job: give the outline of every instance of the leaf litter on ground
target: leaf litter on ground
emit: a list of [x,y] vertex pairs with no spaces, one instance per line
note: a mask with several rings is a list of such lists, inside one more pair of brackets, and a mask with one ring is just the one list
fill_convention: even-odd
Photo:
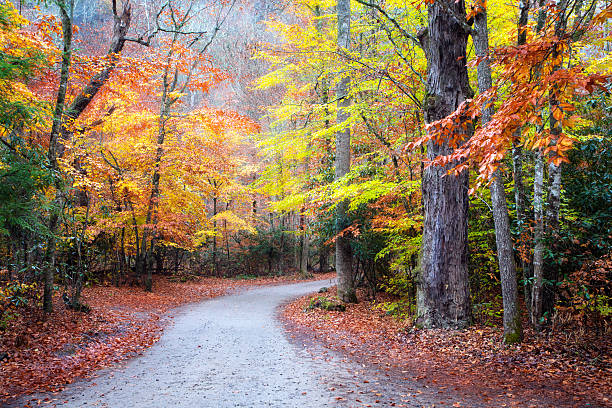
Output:
[[[345,353],[356,359],[383,367],[406,381],[417,381],[428,386],[435,386],[443,390],[452,390],[459,396],[477,396],[489,406],[545,407],[612,406],[612,339],[603,337],[590,341],[588,346],[577,343],[559,333],[537,334],[530,329],[525,329],[525,338],[522,344],[511,346],[502,344],[502,327],[478,325],[459,331],[437,329],[433,330],[417,329],[407,320],[398,320],[375,306],[378,302],[392,300],[385,294],[377,295],[377,301],[362,301],[357,304],[347,304],[346,311],[330,311],[307,307],[319,294],[305,296],[286,306],[280,314],[288,330],[315,339],[331,349]],[[365,299],[365,292],[360,292],[360,299]]]
[[[0,363],[0,403],[31,393],[42,392],[57,392],[77,379],[91,376],[97,370],[117,363],[142,353],[161,337],[165,321],[164,316],[172,309],[182,305],[213,298],[253,286],[271,285],[303,280],[297,274],[277,277],[263,277],[246,280],[215,278],[200,278],[185,282],[177,282],[161,276],[155,277],[153,291],[149,293],[140,288],[105,286],[101,285],[85,288],[83,292],[83,302],[92,308],[90,313],[82,313],[66,308],[58,292],[54,299],[55,310],[47,317],[37,308],[20,308],[18,317],[12,321],[0,337],[0,350],[9,354],[7,360]],[[334,274],[316,274],[313,279],[330,279]]]

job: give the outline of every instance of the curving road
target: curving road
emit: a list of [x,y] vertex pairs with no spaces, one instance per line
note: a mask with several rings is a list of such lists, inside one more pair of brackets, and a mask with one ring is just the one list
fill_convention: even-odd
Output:
[[79,407],[215,407],[327,407],[402,406],[417,407],[437,405],[444,397],[407,382],[394,383],[394,377],[353,361],[313,344],[305,345],[296,341],[290,341],[276,318],[277,309],[281,304],[299,296],[318,290],[322,286],[329,286],[330,282],[319,281],[259,288],[203,302],[179,309],[175,314],[172,325],[166,329],[160,341],[140,357],[131,360],[124,366],[103,371],[94,380],[77,382],[58,395],[49,396],[53,402],[44,406]]

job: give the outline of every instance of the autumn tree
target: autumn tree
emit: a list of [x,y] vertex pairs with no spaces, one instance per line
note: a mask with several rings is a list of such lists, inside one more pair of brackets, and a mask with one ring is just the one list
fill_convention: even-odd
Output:
[[[501,171],[497,169],[491,177],[490,189],[495,227],[496,243],[502,290],[504,317],[503,321],[504,327],[504,342],[509,343],[521,342],[522,337],[521,318],[518,299],[517,279],[515,261],[506,194]],[[477,58],[480,60],[477,67],[478,87],[480,93],[485,93],[490,91],[492,87],[492,75],[489,52],[489,31],[486,4],[483,2],[478,4],[474,22],[473,41]],[[492,100],[489,105],[484,105],[481,110],[481,125],[485,127],[491,119],[494,110]]]
[[196,28],[201,22],[197,21],[197,3],[192,1],[184,7],[171,2],[164,5],[158,14],[155,32],[169,33],[167,54],[162,62],[164,67],[161,78],[161,97],[160,101],[157,146],[151,179],[151,192],[146,213],[146,225],[152,225],[152,228],[145,228],[142,235],[139,254],[137,260],[137,268],[145,278],[145,287],[147,291],[152,291],[152,268],[148,267],[148,261],[152,256],[155,246],[155,227],[158,217],[157,213],[160,190],[160,165],[164,151],[164,143],[168,131],[168,124],[174,107],[188,89],[205,88],[210,80],[210,75],[202,75],[203,65],[207,62],[206,53],[236,2],[231,0],[227,5],[223,3],[214,11],[215,19],[210,33]]
[[[464,171],[456,175],[446,174],[453,164],[445,166],[427,166],[423,178],[423,196],[424,210],[423,243],[421,258],[421,273],[419,278],[418,313],[423,325],[427,327],[464,327],[470,322],[471,312],[468,281],[467,253],[468,173]],[[451,115],[461,104],[472,96],[466,65],[466,47],[470,29],[467,23],[464,2],[440,0],[428,5],[428,28],[421,32],[419,37],[427,59],[427,93],[424,103],[425,121],[430,124]],[[427,156],[429,160],[451,153],[454,146],[460,145],[470,136],[471,126],[463,121],[457,123],[451,134],[441,136],[427,142]]]
[[[340,202],[336,207],[336,271],[338,275],[338,297],[345,302],[356,302],[352,264],[352,254],[350,240],[345,229],[348,225],[347,220],[347,202]],[[335,174],[337,180],[343,177],[350,171],[350,127],[345,123],[349,116],[346,111],[350,103],[349,93],[350,79],[346,74],[341,74],[342,76],[338,84],[336,93],[338,102],[337,122],[343,127],[336,132],[336,143]],[[349,51],[351,42],[350,35],[351,17],[350,0],[340,0],[337,5],[338,47]]]
[[53,57],[53,48],[39,33],[28,32],[30,24],[15,8],[11,3],[1,3],[0,9],[0,84],[0,150],[0,238],[5,248],[4,255],[10,281],[20,281],[24,275],[31,275],[34,270],[35,257],[31,255],[31,246],[41,245],[48,236],[46,221],[38,209],[52,206],[44,192],[50,188],[53,180],[45,161],[45,153],[43,147],[33,143],[29,136],[41,132],[44,128],[49,113],[48,108],[37,94],[28,89],[27,84],[35,77],[42,74],[48,67],[47,61]]

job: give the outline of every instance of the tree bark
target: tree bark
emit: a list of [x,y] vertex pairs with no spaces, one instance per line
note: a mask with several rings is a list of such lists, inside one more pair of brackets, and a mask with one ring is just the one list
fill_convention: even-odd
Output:
[[[556,153],[550,152],[548,156],[548,185],[546,215],[546,233],[551,238],[550,245],[552,246],[555,239],[559,233],[559,216],[562,181],[561,183],[562,169],[562,164],[555,164]],[[556,294],[556,284],[559,279],[559,267],[553,263],[548,263],[545,267],[545,276],[547,281],[553,284],[547,285],[543,294],[543,302],[542,313],[553,313]],[[549,101],[551,145],[555,145],[563,132],[562,123],[554,117],[554,112],[563,112],[559,99],[559,90],[557,86],[553,86],[549,93]],[[566,11],[568,4],[568,0],[560,0],[557,4],[558,9],[557,14],[557,20],[555,24],[555,34],[558,38],[562,38],[565,34],[567,26],[567,18]],[[559,59],[561,51],[557,44],[553,48],[551,57],[554,62]],[[553,73],[562,68],[561,63],[556,63],[552,69]]]
[[[523,179],[523,168],[524,156],[522,147],[516,142],[513,147],[512,155],[514,191],[514,196],[516,211],[516,220],[519,236],[517,238],[519,245],[527,245],[529,238],[524,237],[528,232],[527,226],[528,218],[526,204],[526,198],[525,187]],[[527,309],[528,314],[530,314],[531,304],[531,264],[521,253],[519,262],[520,262],[523,284],[523,292],[525,305]],[[520,138],[520,135],[515,135],[516,139]],[[520,129],[516,132],[521,133]]]
[[[73,2],[70,0],[68,4],[66,1],[58,1],[58,5],[60,9],[62,25],[63,45],[62,59],[60,75],[60,79],[49,143],[48,156],[50,169],[53,173],[56,190],[56,197],[54,201],[57,207],[61,207],[61,185],[59,172],[58,159],[61,155],[60,142],[59,137],[62,131],[67,90],[72,53],[72,37],[73,33],[72,22],[72,15]],[[49,237],[48,239],[44,280],[43,309],[45,313],[51,313],[53,310],[53,296],[54,278],[56,258],[56,242],[55,235],[57,231],[59,218],[58,209],[51,211],[49,222]]]
[[[467,263],[468,175],[466,171],[457,176],[446,174],[452,164],[444,166],[430,166],[425,169],[422,186],[424,217],[421,262],[422,268],[418,282],[417,310],[419,324],[428,327],[466,327],[471,319]],[[457,21],[456,16],[465,20],[465,5],[463,0],[441,0],[428,5],[428,30],[419,35],[427,60],[427,93],[424,105],[426,123],[430,123],[448,116],[464,101],[473,95],[469,85],[466,65],[466,49],[468,33],[464,26]],[[440,155],[448,155],[453,151],[446,140],[427,142],[427,156],[430,161]],[[460,132],[459,137],[467,137],[470,130],[463,130],[457,125],[455,132]]]
[[329,252],[327,247],[325,244],[325,242],[321,242],[319,246],[319,272],[323,273],[328,271],[329,269]]
[[[335,229],[336,233],[336,251],[337,293],[339,298],[345,302],[357,302],[352,267],[352,251],[350,238],[342,233],[350,224],[347,216],[348,202],[345,200],[337,204]],[[336,133],[335,177],[337,181],[350,171],[350,127],[346,126]],[[348,50],[350,46],[350,33],[351,17],[350,0],[338,0],[337,9],[337,17],[338,29],[337,44],[339,48]],[[337,86],[337,96],[338,102],[337,123],[341,124],[347,121],[349,114],[347,110],[350,104],[349,94],[350,78],[344,75]]]
[[[213,221],[213,251],[212,255],[213,269],[213,275],[218,277],[218,273],[217,250],[217,222],[215,218]],[[213,219],[217,214],[217,198],[215,195],[213,198]]]
[[304,213],[305,209],[303,207],[300,212],[299,218],[300,226],[300,250],[300,262],[299,266],[300,270],[300,275],[303,277],[307,277],[309,272],[308,271],[308,262],[310,249],[309,246],[309,239],[308,235],[306,231],[305,218]]
[[531,299],[531,314],[530,319],[533,326],[537,330],[541,329],[542,304],[543,274],[544,229],[544,202],[543,198],[544,186],[544,159],[541,152],[537,152],[534,173],[534,220],[535,224],[534,233],[533,277],[533,281]]
[[[543,154],[540,150],[536,152],[534,171],[534,193],[533,197],[534,217],[534,221],[535,225],[533,239],[534,243],[533,256],[533,273],[531,295],[530,320],[535,330],[540,330],[541,327],[543,287],[543,252],[545,248],[544,241],[544,179],[545,167]],[[539,9],[536,26],[536,33],[540,33],[543,28],[546,21],[547,11],[545,7],[547,0],[538,0],[538,7]],[[536,68],[536,76],[541,76],[540,67]],[[542,131],[541,127],[538,131]]]
[[[515,142],[513,146],[512,155],[513,171],[514,193],[516,212],[516,222],[518,227],[519,235],[518,240],[519,244],[525,243],[524,235],[527,231],[527,219],[526,198],[525,188],[523,180],[523,150],[519,142]],[[526,44],[526,34],[530,5],[530,1],[526,0],[519,3],[520,11],[517,27],[518,30],[517,43],[518,47]],[[530,314],[531,304],[530,263],[526,260],[525,256],[520,256],[520,262],[522,274],[524,301],[529,314]],[[519,140],[521,135],[521,128],[519,128],[514,136],[515,140]]]
[[66,115],[69,119],[76,120],[86,108],[109,78],[119,60],[119,55],[125,46],[126,38],[131,22],[131,6],[128,0],[123,6],[123,10],[121,15],[116,14],[116,4],[113,8],[115,12],[114,16],[113,37],[107,54],[109,58],[109,64],[103,69],[92,77],[88,84],[72,102],[66,111]]
[[[522,338],[522,334],[520,310],[518,306],[518,295],[516,271],[506,198],[501,172],[498,168],[492,175],[490,190],[492,202],[499,270],[502,289],[503,309],[504,341],[510,344],[520,342]],[[482,1],[479,5],[480,10],[475,17],[475,31],[473,38],[476,54],[480,61],[477,67],[477,74],[479,93],[489,92],[492,86],[492,78],[489,57],[488,22],[486,4]],[[481,109],[481,123],[484,128],[492,118],[494,111],[491,101],[487,101],[490,106],[486,106]]]

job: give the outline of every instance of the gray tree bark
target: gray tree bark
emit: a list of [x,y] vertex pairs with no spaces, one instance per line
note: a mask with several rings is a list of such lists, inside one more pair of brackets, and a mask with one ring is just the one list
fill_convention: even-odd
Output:
[[544,235],[544,201],[543,197],[544,187],[544,159],[542,153],[537,151],[534,174],[534,220],[535,224],[534,233],[533,277],[531,300],[531,314],[530,319],[532,324],[537,330],[541,325],[540,319],[542,314],[543,267]]
[[[62,131],[70,66],[71,66],[73,29],[72,22],[73,1],[57,0],[60,11],[62,24],[63,47],[59,86],[57,95],[49,144],[48,154],[49,164],[55,180],[56,194],[55,204],[61,207],[61,200],[58,159],[61,155],[60,142],[59,138]],[[59,215],[57,210],[51,212],[49,220],[49,236],[47,244],[46,263],[44,276],[43,309],[45,313],[51,313],[53,309],[53,293],[56,256],[56,242],[55,235],[58,227]]]
[[[526,205],[526,198],[525,188],[523,180],[523,168],[524,156],[522,146],[516,141],[513,146],[512,155],[513,171],[514,193],[516,212],[516,220],[519,232],[519,243],[525,242],[523,235],[525,234],[528,219]],[[517,24],[518,31],[517,44],[519,46],[526,44],[526,34],[530,5],[530,1],[526,0],[519,3],[520,11],[519,18]],[[520,261],[523,283],[523,287],[524,301],[529,314],[531,305],[530,263],[526,260],[524,256],[520,256]],[[520,139],[522,129],[519,128],[514,136],[516,140]]]
[[[541,327],[543,293],[543,268],[544,264],[543,260],[545,247],[544,242],[544,190],[545,166],[543,153],[539,150],[536,154],[534,172],[534,192],[533,203],[534,209],[534,224],[535,222],[533,241],[534,239],[532,291],[531,296],[530,320],[534,328],[538,331]],[[546,21],[547,12],[545,8],[546,0],[538,0],[538,4],[539,10],[536,27],[536,32],[539,33],[543,28]],[[540,75],[539,68],[535,74]]]
[[[348,202],[344,201],[337,204],[336,224],[335,228],[337,236],[335,245],[336,251],[337,293],[339,298],[345,302],[357,302],[352,267],[352,251],[350,238],[340,233],[350,224],[347,216]],[[350,129],[348,126],[336,132],[335,178],[340,179],[350,171]],[[340,49],[350,49],[350,31],[351,19],[350,0],[338,0],[337,9],[338,31],[337,44]],[[338,110],[336,119],[339,124],[346,122],[349,117],[347,109],[350,105],[350,100],[348,96],[350,83],[350,78],[344,74],[337,87]]]
[[[509,344],[520,342],[522,338],[522,334],[520,310],[518,306],[518,295],[516,271],[506,198],[501,172],[497,169],[492,176],[490,190],[492,202],[498,260],[502,290],[503,308],[504,341]],[[476,54],[479,58],[480,62],[477,67],[477,73],[479,92],[484,93],[492,88],[492,77],[489,56],[488,23],[486,5],[480,2],[481,9],[475,17],[475,31],[473,38]],[[481,108],[481,120],[483,128],[491,120],[494,110],[492,105]]]
[[[468,208],[468,173],[464,172],[457,176],[446,174],[452,164],[445,166],[429,166],[424,171],[422,189],[424,208],[424,219],[421,258],[422,267],[418,281],[417,307],[419,323],[426,327],[463,327],[469,324],[471,317],[467,262],[468,258],[467,248],[468,238],[467,230]],[[427,59],[427,94],[424,102],[425,122],[430,123],[448,116],[464,101],[472,96],[466,65],[466,50],[468,31],[458,18],[465,22],[465,5],[463,0],[440,0],[428,5],[428,29],[418,35]],[[438,156],[451,154],[452,149],[445,140],[427,142],[427,159],[432,160]],[[465,138],[470,131],[457,126],[454,132],[460,132],[459,136]]]
[[300,223],[300,260],[299,267],[301,276],[306,277],[309,275],[308,268],[308,264],[310,248],[310,239],[307,232],[306,226],[306,222],[304,213],[304,209],[302,208],[299,215]]

